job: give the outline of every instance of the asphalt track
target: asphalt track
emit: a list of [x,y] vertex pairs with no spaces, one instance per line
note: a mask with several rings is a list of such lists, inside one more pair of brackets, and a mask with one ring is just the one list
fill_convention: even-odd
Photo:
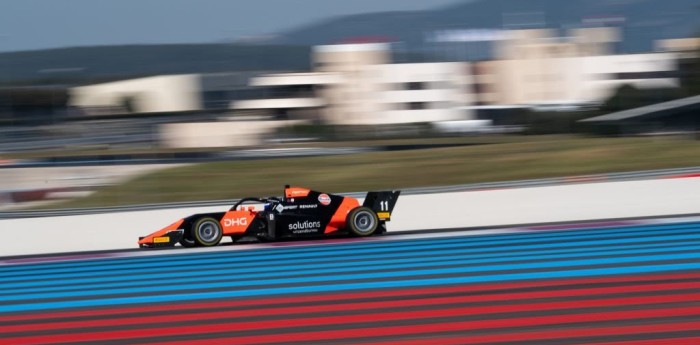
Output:
[[208,250],[171,250],[130,253],[0,260],[0,344],[98,343],[103,344],[444,344],[617,344],[621,345],[700,344],[700,222],[655,223],[641,220],[603,224],[534,227],[488,234],[480,232],[455,232],[421,236],[387,236],[379,238],[230,246]]

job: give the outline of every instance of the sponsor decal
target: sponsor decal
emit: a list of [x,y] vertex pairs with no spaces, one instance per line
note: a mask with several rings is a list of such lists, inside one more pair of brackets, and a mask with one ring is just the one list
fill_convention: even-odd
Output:
[[287,206],[283,206],[283,209],[286,210],[293,210],[298,208],[298,205],[289,205]]
[[377,215],[379,219],[386,219],[390,218],[390,213],[388,212],[378,212]]
[[299,208],[302,209],[311,209],[316,208],[319,206],[315,204],[310,204],[312,205],[299,205]]
[[224,225],[225,227],[238,226],[244,226],[248,225],[248,221],[247,218],[227,219],[229,218],[225,219],[224,220]]
[[304,196],[309,193],[307,191],[297,190],[292,190],[291,194],[293,195],[291,196]]
[[314,233],[318,231],[317,229],[304,229],[300,230],[297,230],[291,231],[295,234],[312,233]]
[[[291,230],[313,230],[311,231],[305,231],[307,232],[311,232],[314,230],[316,230],[321,227],[321,222],[319,221],[307,221],[309,220],[302,222],[298,221],[294,223],[288,225],[290,231]],[[293,231],[296,233],[301,232],[305,232],[303,231]]]
[[330,204],[331,202],[331,198],[326,194],[320,194],[318,198],[319,203],[326,206]]
[[169,243],[170,241],[170,237],[156,237],[153,239],[153,243]]

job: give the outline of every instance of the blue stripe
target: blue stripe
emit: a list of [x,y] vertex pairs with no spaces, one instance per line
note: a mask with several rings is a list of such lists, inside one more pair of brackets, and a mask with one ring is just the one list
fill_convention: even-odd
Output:
[[[368,241],[334,244],[324,244],[322,248],[314,248],[313,246],[303,245],[292,247],[256,249],[236,252],[236,257],[255,256],[266,256],[270,254],[299,254],[309,251],[316,253],[331,251],[335,252],[345,250],[355,251],[364,247],[378,248],[378,246],[389,248],[394,247],[403,247],[407,245],[431,245],[445,243],[451,244],[459,240],[468,243],[490,243],[524,239],[526,241],[537,241],[545,239],[570,238],[598,238],[604,235],[610,235],[614,236],[627,234],[652,232],[696,229],[700,229],[700,222],[692,222],[666,225],[651,225],[617,228],[598,228],[578,230],[569,230],[526,233],[519,233],[425,239],[393,240],[385,242]],[[109,258],[78,262],[54,262],[34,264],[25,264],[9,266],[0,266],[0,273],[18,272],[25,275],[34,275],[38,273],[32,270],[48,270],[53,273],[64,272],[57,269],[64,267],[68,268],[87,267],[102,267],[105,263],[115,266],[116,262],[128,264],[132,261],[142,265],[150,265],[160,262],[170,262],[175,256],[182,260],[222,258],[230,256],[230,252],[194,253],[187,253],[187,250],[174,250],[180,253],[173,253],[173,257],[156,256],[152,257]],[[135,268],[135,266],[128,266],[128,268]],[[507,239],[502,238],[507,235]]]
[[573,258],[619,255],[672,253],[695,251],[700,251],[700,244],[689,246],[678,246],[664,245],[659,248],[644,246],[640,249],[606,250],[583,249],[575,251],[561,251],[561,254],[544,254],[523,256],[519,255],[501,256],[496,258],[482,259],[470,254],[448,255],[441,253],[439,257],[429,259],[423,258],[413,258],[382,260],[379,266],[369,266],[365,263],[331,264],[305,264],[290,266],[279,266],[264,270],[258,268],[222,269],[217,268],[215,277],[211,272],[206,271],[188,272],[184,277],[182,273],[148,274],[142,280],[135,280],[134,276],[101,277],[84,279],[61,280],[58,288],[55,281],[46,281],[12,284],[2,284],[3,294],[24,294],[42,292],[55,292],[82,291],[86,289],[107,289],[111,291],[115,288],[147,286],[152,285],[151,281],[155,281],[159,284],[170,284],[177,285],[193,282],[201,283],[221,280],[222,275],[229,275],[237,279],[254,278],[272,278],[304,276],[312,272],[316,274],[335,274],[353,272],[369,272],[375,270],[402,269],[411,269],[435,266],[436,263],[457,262],[461,265],[474,264],[487,264],[512,262],[516,263],[524,260],[535,260]]
[[[328,276],[313,276],[297,278],[281,278],[263,279],[268,275],[245,275],[233,277],[235,281],[181,284],[173,286],[153,286],[130,288],[115,288],[107,290],[89,290],[49,293],[30,293],[21,295],[5,296],[0,296],[0,301],[18,301],[32,299],[102,296],[108,294],[125,294],[173,292],[185,290],[202,289],[235,288],[260,285],[324,283],[350,280],[399,278],[448,274],[463,274],[493,272],[513,270],[546,269],[568,267],[581,267],[598,265],[623,264],[633,264],[629,266],[642,266],[663,261],[686,260],[700,260],[700,253],[682,253],[676,254],[642,255],[613,258],[572,260],[517,264],[479,266],[420,269],[406,271],[384,272],[376,273],[366,272],[357,274],[340,274]],[[249,280],[243,280],[246,278],[257,278]]]
[[[437,250],[441,254],[451,249],[459,253],[467,251],[473,254],[498,253],[502,252],[502,246],[509,243],[504,235],[504,242],[495,242],[488,243],[493,247],[474,250],[468,248],[484,244],[477,244],[465,243],[455,238],[456,243],[426,246],[414,243],[414,245],[384,250],[381,245],[376,248],[362,249],[355,251],[348,251],[334,252],[333,256],[338,257],[343,256],[354,257],[361,254],[368,259],[376,260],[395,257],[402,254],[411,255],[406,251],[420,249],[420,255],[426,255]],[[531,250],[549,250],[557,248],[590,247],[594,246],[641,243],[651,241],[661,241],[666,242],[670,240],[680,241],[695,240],[700,236],[700,232],[695,230],[668,232],[666,235],[655,234],[664,237],[656,238],[645,237],[619,238],[610,234],[600,238],[586,241],[574,241],[563,238],[561,242],[554,243],[510,245],[509,252]],[[237,252],[229,252],[228,257],[214,260],[183,261],[188,267],[234,265],[239,268],[245,268],[247,264],[255,264],[263,260],[267,262],[290,260],[311,260],[317,258],[328,258],[328,253],[319,253],[305,252],[300,254],[270,255],[262,258],[256,257],[245,259],[238,257]],[[61,273],[13,277],[4,277],[4,283],[30,280],[59,278],[63,279],[87,277],[102,276],[108,273],[114,274],[119,272],[114,272],[111,266],[102,266],[98,272],[93,271],[73,273]],[[159,266],[149,265],[134,268],[130,267],[129,275],[137,275],[151,272],[153,268]],[[167,261],[170,266],[174,262],[180,262],[176,256]],[[672,235],[670,234],[690,232],[690,235]],[[264,271],[268,266],[257,268]],[[604,239],[612,236],[614,239]],[[461,239],[474,238],[473,236]]]
[[[565,240],[569,243],[559,245],[569,247],[581,245],[591,245],[592,241],[599,244],[614,243],[624,243],[639,242],[640,238],[633,238],[613,240],[623,235],[614,232],[602,234],[598,233],[581,234],[577,232],[570,236],[560,235],[553,238],[549,237],[542,238],[504,234],[497,236],[486,236],[494,239],[484,240],[477,236],[465,236],[445,238],[436,244],[434,239],[405,241],[390,241],[399,243],[389,245],[385,242],[376,242],[366,243],[362,245],[339,248],[324,244],[320,246],[308,246],[293,248],[289,250],[253,250],[222,252],[215,258],[209,258],[208,253],[190,256],[185,260],[179,255],[171,255],[159,256],[159,260],[146,260],[141,263],[133,264],[123,264],[118,260],[105,261],[101,265],[84,269],[84,267],[59,269],[52,267],[47,269],[47,273],[23,272],[16,274],[4,274],[2,279],[6,282],[43,278],[47,279],[59,276],[63,278],[73,278],[96,275],[95,269],[99,274],[107,271],[128,270],[135,272],[139,270],[150,269],[157,265],[171,265],[175,262],[185,262],[189,265],[209,265],[256,262],[262,259],[267,260],[283,260],[324,258],[328,257],[328,252],[335,256],[350,255],[370,255],[384,249],[383,253],[388,253],[394,251],[446,249],[459,247],[467,249],[472,247],[485,246],[498,246],[518,244],[538,243],[546,239],[551,240],[556,239]],[[642,238],[667,236],[673,234],[698,233],[698,228],[686,229],[686,228],[651,232],[646,230]],[[553,244],[538,244],[527,248],[533,249],[548,248]],[[601,242],[601,239],[614,238],[608,242]],[[521,249],[526,247],[514,247],[510,249]],[[585,239],[590,239],[590,241],[576,241]]]
[[149,304],[161,302],[171,302],[196,301],[208,299],[262,296],[285,294],[349,291],[384,288],[401,288],[450,285],[470,283],[479,283],[526,280],[562,278],[588,277],[601,276],[682,271],[700,269],[700,263],[681,263],[683,264],[653,265],[612,268],[592,268],[546,272],[524,273],[513,273],[497,275],[475,276],[467,276],[443,278],[401,280],[323,285],[308,285],[293,287],[244,289],[232,291],[204,292],[173,295],[157,295],[138,297],[121,297],[100,299],[31,303],[0,306],[0,312],[7,312],[30,311],[66,308],[106,306],[138,304]]

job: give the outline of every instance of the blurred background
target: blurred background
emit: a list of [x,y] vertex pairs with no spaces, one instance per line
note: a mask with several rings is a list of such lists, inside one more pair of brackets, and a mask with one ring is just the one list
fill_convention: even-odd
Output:
[[603,173],[700,165],[700,4],[695,0],[445,0],[441,1],[215,0],[4,0],[0,20],[0,210],[91,207],[215,200],[279,193],[284,183],[337,192],[430,186]]

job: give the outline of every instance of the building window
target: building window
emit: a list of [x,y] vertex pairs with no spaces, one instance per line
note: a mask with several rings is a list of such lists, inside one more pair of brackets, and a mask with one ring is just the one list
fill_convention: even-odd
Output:
[[427,108],[426,103],[424,102],[410,102],[412,103],[408,103],[408,108],[411,110],[422,110]]
[[473,86],[474,93],[479,94],[492,93],[493,91],[493,85],[489,83],[474,83]]
[[675,78],[679,75],[674,71],[646,71],[644,72],[624,72],[615,74],[615,79],[620,80],[645,79],[656,79],[671,78]]
[[421,90],[425,89],[425,87],[424,83],[420,82],[410,82],[405,84],[407,85],[405,86],[407,90]]

